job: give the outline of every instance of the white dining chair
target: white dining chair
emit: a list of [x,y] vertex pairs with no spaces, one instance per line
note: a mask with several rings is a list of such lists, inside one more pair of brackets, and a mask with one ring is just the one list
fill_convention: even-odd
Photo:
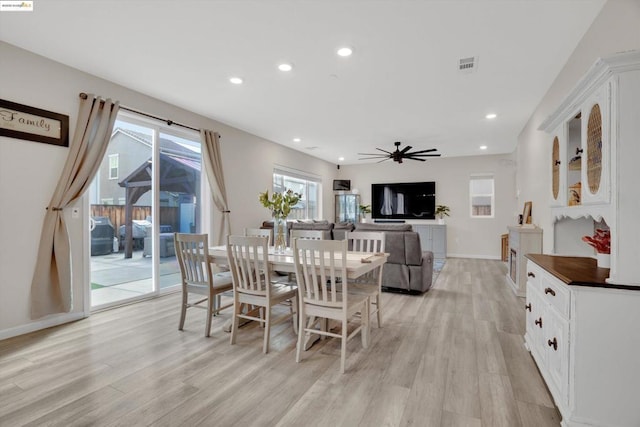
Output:
[[[227,251],[233,286],[234,311],[231,329],[230,343],[235,345],[240,319],[245,319],[260,322],[264,327],[263,352],[268,354],[271,327],[276,324],[289,319],[293,319],[294,331],[297,331],[297,311],[296,300],[298,291],[296,285],[275,283],[271,281],[271,270],[268,260],[268,237],[262,237],[229,235],[227,242]],[[289,301],[289,313],[273,320],[272,316],[272,306]]]
[[261,237],[268,237],[268,246],[271,246],[273,241],[273,229],[269,229],[267,228],[263,229],[259,228],[245,228],[244,231],[244,235],[246,236]]
[[[352,281],[350,288],[350,292],[365,294],[370,297],[371,307],[369,311],[372,317],[376,313],[378,329],[382,327],[382,276],[384,263],[380,267]],[[345,237],[348,243],[348,247],[353,251],[371,253],[385,253],[385,236],[384,232],[357,232],[346,232]]]
[[[340,372],[345,372],[347,342],[360,332],[363,347],[368,348],[369,318],[368,311],[370,298],[365,294],[350,294],[347,279],[347,240],[340,241],[305,239],[293,239],[294,260],[299,293],[299,324],[296,357],[296,362],[300,362],[306,341],[312,333],[341,339],[341,353]],[[326,327],[328,319],[339,321],[341,328],[340,333],[334,333]],[[349,333],[348,325],[358,312],[362,314],[358,325]],[[315,323],[320,323],[319,328],[314,328]],[[338,290],[340,281],[342,291]]]
[[[208,236],[204,234],[174,233],[174,241],[176,257],[179,265],[181,275],[182,295],[181,312],[179,324],[179,330],[183,331],[187,308],[207,308],[207,317],[205,329],[205,336],[210,337],[212,318],[222,310],[232,306],[232,302],[221,307],[221,294],[232,290],[232,278],[229,272],[213,273],[209,260],[208,245]],[[201,296],[197,301],[189,300],[191,293]],[[206,307],[200,304],[206,302]]]

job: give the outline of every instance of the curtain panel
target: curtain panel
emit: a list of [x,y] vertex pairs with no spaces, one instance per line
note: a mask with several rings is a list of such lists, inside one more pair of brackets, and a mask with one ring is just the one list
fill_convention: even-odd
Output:
[[202,156],[207,176],[211,188],[214,203],[218,210],[222,213],[222,217],[219,231],[215,238],[216,244],[220,245],[225,242],[225,238],[230,232],[230,212],[228,207],[227,196],[222,165],[222,160],[219,139],[219,133],[208,130],[202,129],[201,132]]
[[69,237],[62,210],[74,203],[85,193],[98,170],[107,148],[119,109],[119,102],[97,97],[92,94],[82,94],[76,128],[69,149],[69,153],[57,186],[47,208],[44,220],[36,264],[31,286],[31,318],[36,319],[51,314],[69,312],[72,307],[71,264],[71,255]]

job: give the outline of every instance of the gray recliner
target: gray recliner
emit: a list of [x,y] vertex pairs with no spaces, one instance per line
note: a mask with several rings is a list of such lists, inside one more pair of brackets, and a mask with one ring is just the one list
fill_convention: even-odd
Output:
[[355,225],[355,231],[376,231],[385,233],[385,249],[390,255],[383,269],[382,287],[391,290],[397,290],[416,293],[423,293],[431,287],[433,270],[433,253],[429,251],[422,251],[419,234],[413,231],[410,224],[381,224],[361,223]]

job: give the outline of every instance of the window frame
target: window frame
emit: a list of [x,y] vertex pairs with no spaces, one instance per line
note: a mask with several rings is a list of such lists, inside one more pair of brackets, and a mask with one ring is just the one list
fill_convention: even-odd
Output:
[[[109,167],[109,180],[117,180],[119,177],[119,153],[114,153],[116,154],[112,154],[108,155]],[[112,160],[115,160],[115,167],[112,167]],[[111,174],[114,169],[115,171],[115,176]]]
[[[490,219],[495,218],[495,211],[496,207],[495,196],[495,178],[494,174],[486,173],[488,174],[474,174],[469,177],[469,211],[471,219]],[[490,197],[490,203],[491,215],[482,215],[474,214],[474,206],[473,201],[474,197]],[[474,193],[473,188],[473,180],[487,180],[491,179],[491,193]]]
[[[275,192],[276,184],[276,175],[282,176],[284,182],[288,178],[294,180],[300,180],[305,182],[304,187],[306,188],[302,193],[303,196],[301,200],[306,201],[304,211],[304,218],[297,218],[295,219],[314,220],[322,219],[322,200],[323,194],[322,181],[322,177],[302,172],[298,170],[276,165],[273,170],[272,177],[272,191]],[[317,188],[316,192],[317,204],[315,208],[316,212],[314,217],[309,217],[309,205],[308,200],[310,183],[314,183]]]

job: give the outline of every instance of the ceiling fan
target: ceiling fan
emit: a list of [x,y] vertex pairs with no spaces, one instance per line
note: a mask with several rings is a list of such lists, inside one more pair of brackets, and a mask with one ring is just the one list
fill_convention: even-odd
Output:
[[387,154],[377,153],[358,153],[358,154],[366,157],[359,158],[359,160],[382,159],[378,163],[391,159],[396,162],[403,163],[403,159],[407,159],[416,160],[424,162],[426,160],[422,157],[438,157],[442,155],[436,153],[428,154],[438,150],[434,148],[412,152],[408,152],[413,148],[411,146],[407,146],[400,150],[399,147],[402,142],[396,141],[394,144],[396,148],[395,151],[391,152],[378,148],[375,149]]

